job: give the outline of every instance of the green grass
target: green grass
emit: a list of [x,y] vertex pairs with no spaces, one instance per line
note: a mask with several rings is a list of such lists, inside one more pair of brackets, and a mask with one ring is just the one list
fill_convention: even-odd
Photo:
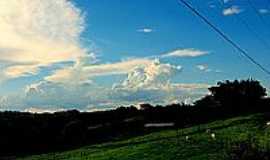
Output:
[[[20,159],[22,160],[78,160],[155,160],[219,160],[228,159],[227,151],[233,143],[253,140],[258,146],[263,148],[268,147],[267,145],[269,141],[268,136],[270,133],[270,127],[267,128],[261,114],[234,118],[223,121],[217,121],[207,124],[200,125],[189,128],[178,130],[178,134],[176,130],[169,130],[153,133],[147,135],[116,142],[107,143],[85,147],[76,150],[63,152],[32,156],[30,157]],[[216,134],[216,138],[214,141],[210,136],[210,134],[204,131],[209,128]],[[189,141],[184,140],[186,135],[190,137]]]

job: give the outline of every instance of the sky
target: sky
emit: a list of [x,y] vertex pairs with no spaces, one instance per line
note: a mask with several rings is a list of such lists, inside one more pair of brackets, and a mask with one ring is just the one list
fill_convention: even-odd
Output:
[[[176,0],[140,0],[134,1],[116,0],[1,0],[0,5],[0,110],[10,110],[36,112],[51,112],[72,109],[77,109],[83,111],[94,111],[111,109],[121,105],[138,105],[144,103],[159,104],[182,103],[190,103],[209,93],[207,88],[215,84],[219,81],[228,80],[253,78],[259,80],[266,88],[270,88],[270,76],[261,71],[258,67],[251,63],[236,50],[189,10]],[[270,69],[269,59],[270,55],[270,0],[189,0],[188,2],[234,41],[247,51],[249,55],[265,67]]]

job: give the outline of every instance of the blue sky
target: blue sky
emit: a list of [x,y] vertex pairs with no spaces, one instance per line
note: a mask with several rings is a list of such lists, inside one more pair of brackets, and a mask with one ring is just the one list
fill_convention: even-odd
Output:
[[[223,74],[209,80],[213,83],[218,79],[252,76],[264,79],[264,73],[258,73],[257,69],[253,70],[254,66],[251,65],[237,56],[237,54],[233,48],[227,44],[210,29],[186,9],[178,4],[176,0],[168,1],[157,0],[154,4],[152,1],[125,1],[117,0],[112,3],[104,1],[93,1],[89,2],[81,1],[77,5],[89,6],[88,18],[90,27],[87,36],[93,36],[94,43],[99,47],[99,51],[102,56],[101,58],[108,61],[117,61],[122,58],[131,56],[140,57],[145,57],[151,55],[159,55],[180,48],[194,48],[211,52],[210,56],[193,59],[181,59],[175,60],[169,59],[174,63],[180,63],[188,67],[189,64],[205,63],[213,66],[215,68],[221,70],[228,75]],[[241,11],[238,16],[246,20],[255,31],[269,43],[270,31],[264,26],[250,7],[247,2],[239,1],[231,1],[222,6],[218,0],[209,2],[195,0],[191,3],[207,16],[225,32],[229,35],[244,48],[255,58],[267,67],[270,67],[268,62],[267,55],[269,51],[269,47],[265,48],[246,28],[239,20],[233,16],[223,16],[223,8],[230,8],[230,6],[238,6]],[[254,1],[254,5],[260,9],[269,9],[269,3],[262,0],[260,1]],[[191,82],[202,78],[198,77],[198,74],[192,74],[184,81]],[[146,34],[135,32],[137,29],[150,28],[154,31]],[[263,16],[270,26],[269,18],[269,14],[263,14]],[[215,5],[215,8],[210,8],[210,5]],[[209,82],[207,78],[206,82]]]
[[[21,2],[11,0],[2,2],[0,9],[0,31],[3,35],[0,41],[0,92],[1,110],[20,110],[37,112],[48,111],[54,111],[74,108],[86,111],[90,111],[110,108],[120,105],[147,103],[160,104],[183,102],[189,103],[207,93],[207,87],[214,84],[218,81],[228,79],[243,79],[251,77],[262,81],[264,87],[270,87],[268,76],[253,65],[222,39],[198,18],[175,0],[166,1],[162,0],[153,1],[149,0],[126,1],[122,0],[75,0],[71,1],[65,0],[32,1],[28,0]],[[255,59],[269,69],[270,47],[270,1],[266,0],[256,1],[252,0],[250,5],[248,1],[236,0],[209,0],[205,1],[189,0],[190,3],[242,47]]]

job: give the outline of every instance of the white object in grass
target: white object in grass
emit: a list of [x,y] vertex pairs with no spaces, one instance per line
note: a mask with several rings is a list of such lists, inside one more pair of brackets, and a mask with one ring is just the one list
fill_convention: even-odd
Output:
[[187,136],[185,138],[187,142],[189,140],[189,136]]
[[270,121],[269,120],[266,124],[268,127],[270,125]]
[[212,139],[216,139],[216,137],[215,133],[211,133],[211,137]]

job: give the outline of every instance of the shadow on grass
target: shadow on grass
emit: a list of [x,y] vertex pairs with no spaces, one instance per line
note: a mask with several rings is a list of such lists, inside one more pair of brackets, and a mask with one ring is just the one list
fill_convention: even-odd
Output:
[[[163,141],[174,141],[177,147],[181,147],[184,155],[193,156],[198,156],[204,152],[205,148],[198,148],[201,146],[207,145],[207,149],[214,152],[219,150],[226,145],[224,141],[211,141],[210,137],[209,135],[209,140],[202,143],[198,142],[194,139],[191,139],[191,141],[186,141],[184,137],[188,136],[192,137],[193,135],[200,134],[210,134],[206,132],[207,128],[214,132],[223,129],[246,123],[253,122],[262,121],[256,118],[252,117],[252,118],[237,119],[230,122],[219,123],[215,124],[215,123],[209,125],[205,124],[195,126],[191,126],[191,128],[176,129],[165,135],[155,138],[147,138],[139,140],[134,139],[134,140],[118,142],[112,142],[99,145],[94,145],[87,147],[83,148],[79,151],[72,152],[65,154],[60,153],[60,154],[56,153],[46,154],[50,157],[58,157],[55,159],[64,159],[71,156],[77,156],[86,157],[96,153],[103,152],[107,150],[120,148],[123,147],[131,147],[147,143],[153,143]],[[191,155],[188,151],[184,151],[192,148],[195,152]],[[39,158],[41,160],[43,156]],[[172,132],[175,131],[175,133]],[[150,136],[152,135],[147,135]]]
[[186,129],[176,129],[175,131],[175,135],[163,137],[151,139],[149,140],[143,140],[135,142],[127,142],[112,144],[107,144],[100,146],[91,146],[88,148],[86,149],[110,149],[122,147],[138,145],[146,143],[152,143],[164,140],[171,140],[175,139],[176,141],[182,139],[180,140],[184,140],[185,136],[190,136],[202,133],[205,133],[206,129],[210,129],[212,131],[218,130],[231,127],[237,125],[246,123],[250,121],[254,121],[255,120],[248,119],[244,119],[240,120],[232,121],[231,123],[224,125],[213,127],[207,127],[202,125],[201,127],[197,126],[199,128],[189,132],[183,131]]

